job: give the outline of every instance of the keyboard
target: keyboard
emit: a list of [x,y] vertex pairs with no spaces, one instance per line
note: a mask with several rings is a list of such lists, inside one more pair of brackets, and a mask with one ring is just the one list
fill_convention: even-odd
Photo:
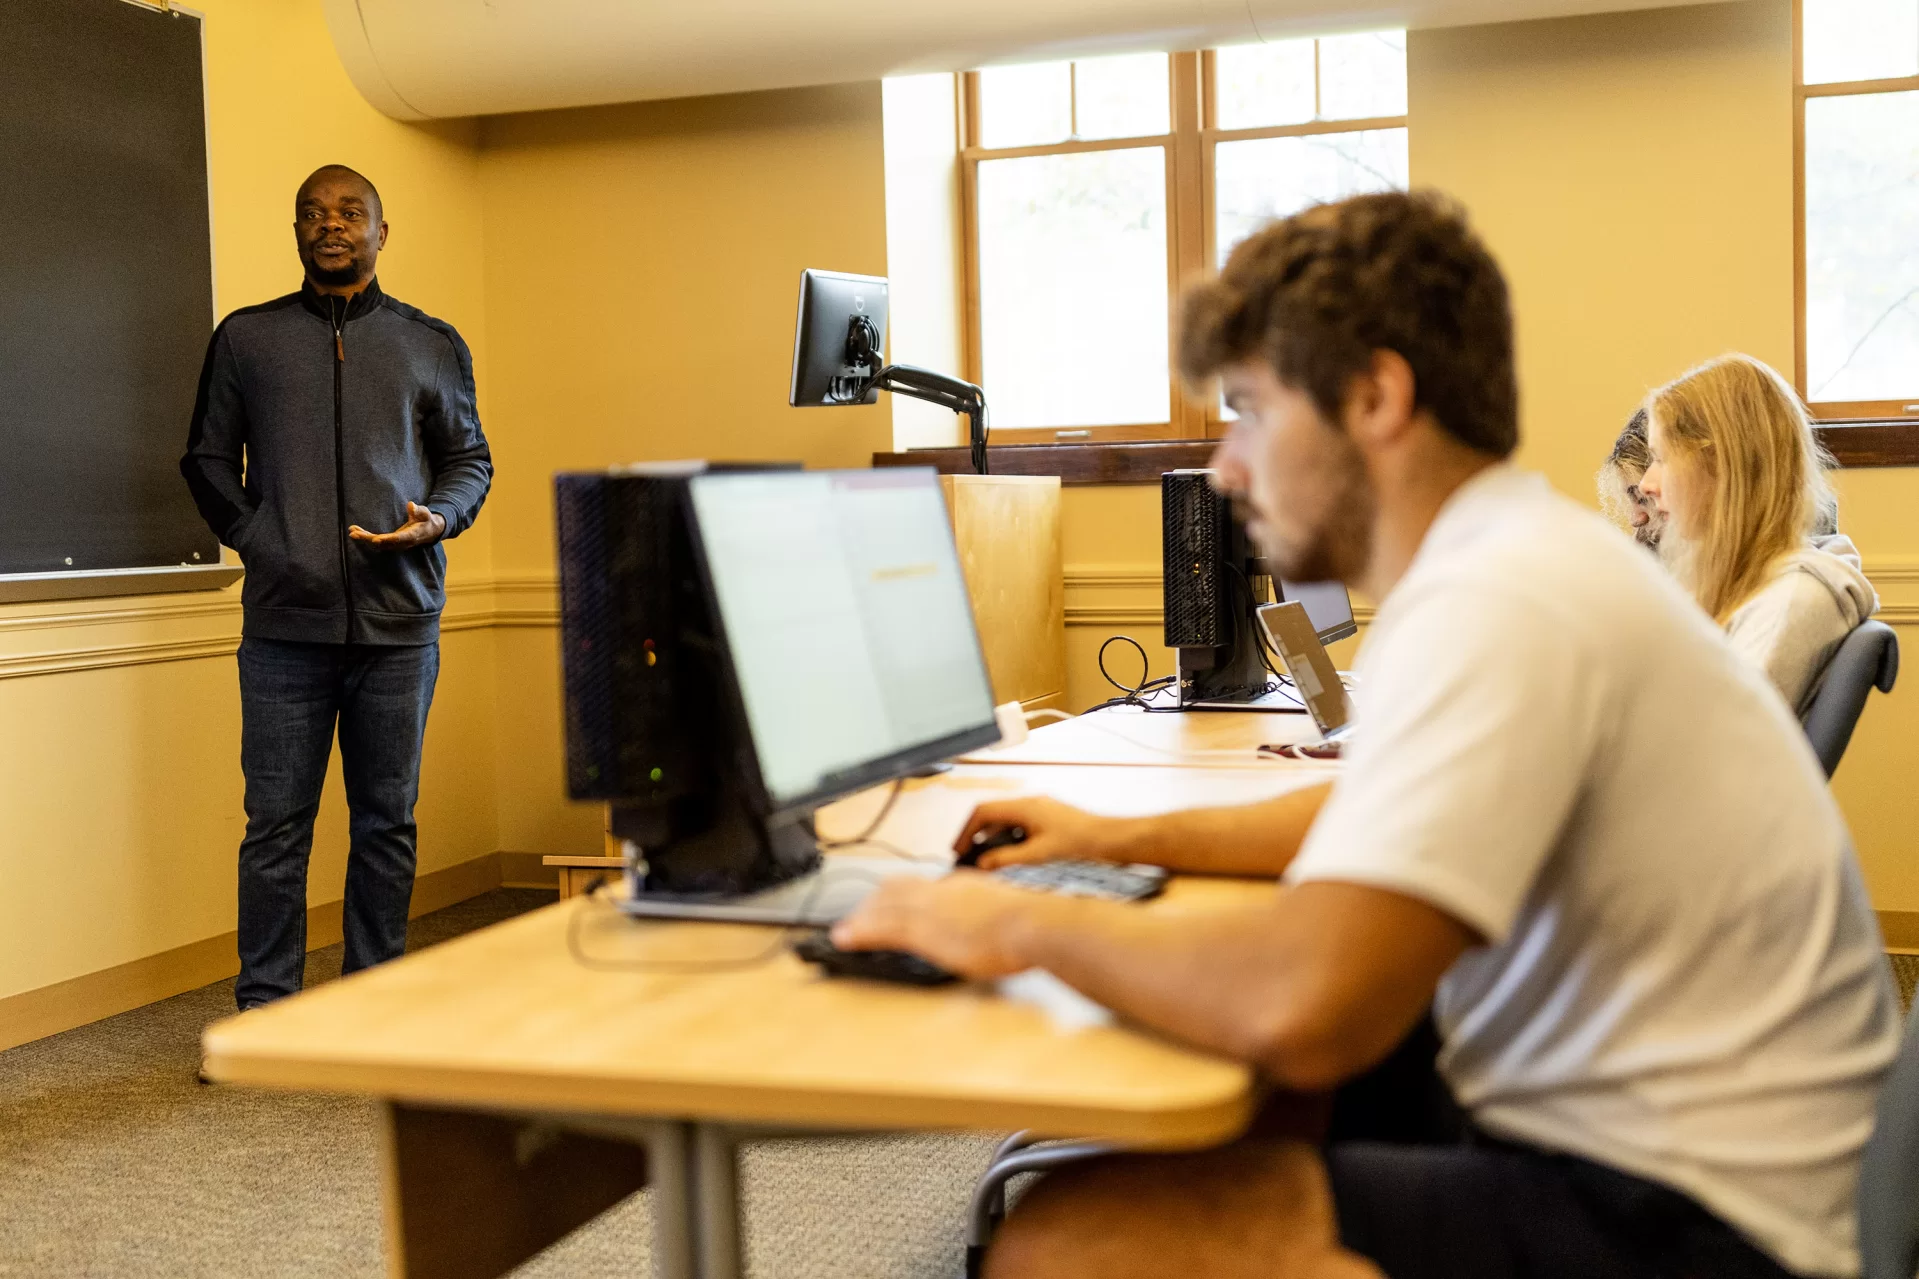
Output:
[[990,872],[994,877],[1022,887],[1065,895],[1119,901],[1138,901],[1152,898],[1162,891],[1169,873],[1161,867],[1139,864],[1119,864],[1086,860],[1057,860],[1006,866]]
[[[1157,896],[1169,875],[1163,868],[1139,864],[1122,865],[1095,861],[1064,860],[1014,865],[989,872],[997,878],[1025,888],[1067,895],[1118,901],[1138,901]],[[957,980],[953,974],[908,951],[844,951],[834,945],[827,930],[821,929],[803,936],[792,948],[800,959],[818,965],[828,976],[860,978],[922,986],[937,986]]]

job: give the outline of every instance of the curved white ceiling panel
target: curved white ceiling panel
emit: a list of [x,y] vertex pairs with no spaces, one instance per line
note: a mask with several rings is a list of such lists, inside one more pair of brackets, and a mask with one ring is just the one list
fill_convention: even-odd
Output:
[[890,75],[966,69],[992,63],[1160,49],[1193,49],[1303,33],[1399,26],[1438,26],[1655,6],[1665,0],[1412,0],[1355,7],[1332,0],[649,0],[324,0],[328,24],[341,59],[363,96],[385,113],[403,119],[453,117],[876,79]]

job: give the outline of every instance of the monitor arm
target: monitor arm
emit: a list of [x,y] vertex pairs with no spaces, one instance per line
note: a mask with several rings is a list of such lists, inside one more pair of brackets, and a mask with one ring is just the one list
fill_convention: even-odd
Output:
[[944,406],[968,418],[971,458],[975,472],[983,475],[988,473],[985,418],[986,410],[984,392],[980,387],[960,379],[915,366],[898,364],[882,367],[867,385],[869,390],[881,389]]
[[841,403],[860,404],[870,392],[884,390],[941,405],[968,418],[971,460],[976,474],[988,474],[986,408],[983,388],[960,379],[915,366],[899,364],[881,366],[877,327],[864,315],[854,317],[849,324],[845,356],[847,364],[855,369],[870,368],[877,370],[862,383],[844,387]]

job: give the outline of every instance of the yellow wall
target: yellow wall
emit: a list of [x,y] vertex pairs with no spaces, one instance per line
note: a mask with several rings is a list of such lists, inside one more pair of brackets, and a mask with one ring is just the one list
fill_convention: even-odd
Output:
[[503,847],[526,852],[598,852],[598,814],[564,799],[561,764],[551,481],[554,472],[633,461],[696,457],[801,461],[813,465],[861,466],[891,439],[883,406],[798,410],[786,405],[799,276],[809,266],[883,275],[885,268],[880,89],[875,83],[492,118],[483,125],[481,172],[488,240],[485,278],[492,350],[487,421],[499,472],[489,510],[501,582],[527,603],[527,625],[499,631],[500,818]]
[[[242,826],[237,693],[231,656],[239,630],[238,588],[215,594],[0,607],[0,930],[0,998],[218,936],[234,927],[234,857]],[[479,270],[483,247],[475,125],[408,127],[379,116],[353,90],[333,53],[317,0],[194,0],[205,14],[217,310],[222,313],[296,288],[301,275],[291,238],[291,202],[298,181],[321,163],[340,161],[362,169],[381,187],[394,230],[380,273],[386,288],[461,327],[485,371],[487,345]],[[429,872],[489,853],[498,846],[488,784],[494,771],[492,632],[457,629],[447,638],[419,805],[421,869]],[[491,606],[488,520],[451,546],[454,627],[481,621]],[[340,898],[346,830],[336,771],[318,826],[310,898],[315,905]]]

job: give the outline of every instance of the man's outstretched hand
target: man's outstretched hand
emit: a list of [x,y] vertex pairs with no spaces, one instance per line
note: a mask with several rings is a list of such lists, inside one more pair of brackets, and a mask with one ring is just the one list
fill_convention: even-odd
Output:
[[387,533],[372,533],[358,525],[349,526],[348,535],[353,540],[366,543],[378,550],[403,550],[432,544],[442,537],[446,528],[445,518],[425,507],[409,501],[407,507],[407,519],[400,529]]

